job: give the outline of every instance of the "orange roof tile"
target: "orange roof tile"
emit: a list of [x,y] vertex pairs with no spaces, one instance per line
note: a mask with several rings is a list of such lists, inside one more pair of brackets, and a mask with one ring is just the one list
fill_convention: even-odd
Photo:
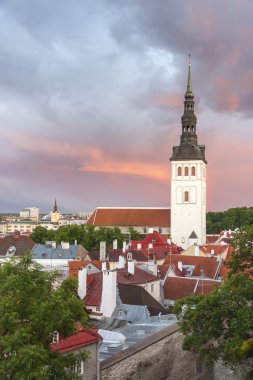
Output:
[[170,227],[170,208],[101,208],[97,207],[94,211],[90,217],[87,221],[87,224],[92,224],[96,226],[131,226],[138,227],[136,226],[157,227]]

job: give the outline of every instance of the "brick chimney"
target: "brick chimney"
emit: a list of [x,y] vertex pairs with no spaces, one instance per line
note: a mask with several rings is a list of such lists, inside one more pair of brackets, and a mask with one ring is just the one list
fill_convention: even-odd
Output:
[[135,262],[134,260],[130,260],[126,263],[128,263],[128,273],[133,274],[135,273]]

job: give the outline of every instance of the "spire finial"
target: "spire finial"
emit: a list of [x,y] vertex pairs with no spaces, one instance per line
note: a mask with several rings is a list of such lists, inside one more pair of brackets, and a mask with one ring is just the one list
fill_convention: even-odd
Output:
[[58,212],[56,200],[56,199],[55,197],[55,202],[53,212],[55,212],[53,213]]
[[191,75],[191,55],[190,52],[188,56],[189,56],[188,70],[188,74],[187,87],[186,94],[188,93],[192,94],[192,90]]

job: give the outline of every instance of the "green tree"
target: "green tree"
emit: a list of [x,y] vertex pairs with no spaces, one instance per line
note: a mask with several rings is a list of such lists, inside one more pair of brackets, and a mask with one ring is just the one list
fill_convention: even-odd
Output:
[[140,240],[141,238],[140,232],[139,234],[138,231],[132,227],[129,227],[128,232],[129,230],[129,234],[130,240]]
[[49,232],[46,228],[41,226],[37,226],[34,230],[31,236],[31,237],[35,243],[44,244],[48,240]]
[[[186,297],[175,304],[175,312],[178,318],[180,327],[184,337],[183,348],[199,354],[208,364],[220,359],[227,365],[235,367],[245,362],[252,364],[253,356],[253,282],[252,278],[253,270],[253,254],[252,250],[253,238],[253,226],[249,226],[237,232],[233,240],[234,250],[232,261],[228,265],[230,268],[230,273],[228,278],[221,287],[217,289],[211,294]],[[252,380],[253,376],[253,365],[252,365],[247,378]]]
[[79,322],[84,325],[87,323],[87,316],[84,311],[83,304],[79,299],[76,292],[77,284],[74,279],[66,279],[57,290],[53,286],[56,274],[52,274],[42,271],[40,266],[31,259],[31,255],[28,253],[19,259],[6,263],[0,267],[0,379],[24,380],[79,379],[77,375],[72,372],[76,360],[85,360],[86,354],[64,356],[59,353],[50,350],[50,344],[52,340],[52,332],[57,331],[61,336],[66,337],[76,332],[75,322]]

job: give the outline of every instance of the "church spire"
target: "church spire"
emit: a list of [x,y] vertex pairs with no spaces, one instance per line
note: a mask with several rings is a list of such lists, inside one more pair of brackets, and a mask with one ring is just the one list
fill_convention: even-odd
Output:
[[56,200],[55,198],[55,202],[53,211],[54,213],[58,212]]
[[192,94],[193,96],[192,89],[191,73],[191,54],[189,54],[188,72],[188,74],[187,87],[185,96],[189,94]]

